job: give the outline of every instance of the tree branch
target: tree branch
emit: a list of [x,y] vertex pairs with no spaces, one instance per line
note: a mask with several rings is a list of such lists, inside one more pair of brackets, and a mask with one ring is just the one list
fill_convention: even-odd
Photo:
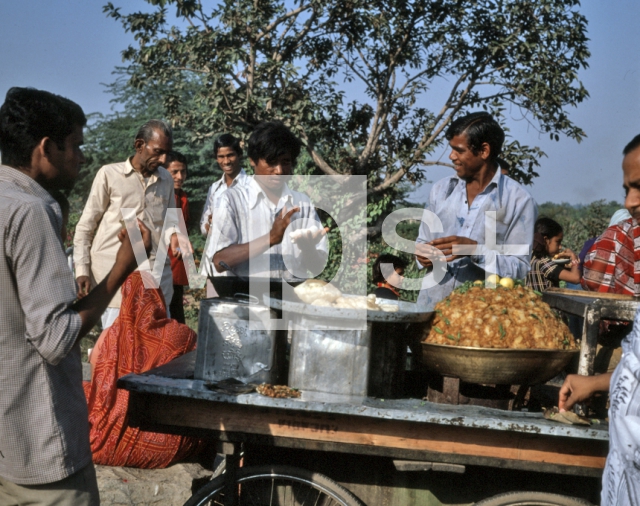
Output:
[[258,42],[264,37],[268,35],[272,31],[281,23],[292,17],[294,17],[307,10],[311,8],[311,5],[305,5],[307,6],[302,6],[281,16],[268,25],[264,30],[257,34],[255,41]]
[[307,150],[311,156],[314,162],[319,169],[323,172],[328,175],[341,175],[331,167],[317,151],[308,144],[307,145]]

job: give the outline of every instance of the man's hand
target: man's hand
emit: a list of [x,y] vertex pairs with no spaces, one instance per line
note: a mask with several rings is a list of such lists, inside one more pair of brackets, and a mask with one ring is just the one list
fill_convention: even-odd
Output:
[[472,240],[468,238],[459,236],[449,236],[442,238],[436,239],[430,242],[430,244],[438,249],[445,255],[447,262],[449,262],[468,255],[453,255],[453,245],[478,245],[477,241]]
[[179,242],[178,238],[177,233],[175,233],[171,235],[170,242],[170,246],[172,254],[174,258],[179,259],[182,257],[182,253],[179,246]]
[[294,242],[298,245],[298,247],[302,250],[314,249],[317,245],[327,233],[329,230],[328,226],[314,231],[310,230],[305,230],[303,234],[296,238]]
[[[116,255],[116,261],[113,269],[119,269],[120,273],[124,275],[124,279],[137,268],[137,263],[127,230],[123,228],[118,235],[118,238],[122,243]],[[148,255],[151,249],[151,233],[147,227],[139,220],[137,221],[141,234],[146,254]]]
[[271,246],[281,243],[283,239],[286,228],[288,227],[294,214],[301,209],[298,207],[294,207],[290,210],[288,212],[286,206],[284,206],[280,215],[277,215],[272,226],[272,228],[269,234],[269,241]]
[[440,252],[439,250],[430,244],[424,243],[417,243],[416,245],[415,254],[416,260],[424,267],[429,269],[433,267],[433,263],[429,257],[435,258]]
[[611,373],[607,373],[596,376],[585,376],[573,374],[567,376],[559,392],[559,396],[558,405],[559,411],[566,411],[571,409],[576,403],[584,401],[591,397],[595,392],[608,391],[611,378]]
[[91,288],[91,282],[89,276],[79,276],[77,279],[78,289],[77,298],[80,299],[86,296],[89,292]]

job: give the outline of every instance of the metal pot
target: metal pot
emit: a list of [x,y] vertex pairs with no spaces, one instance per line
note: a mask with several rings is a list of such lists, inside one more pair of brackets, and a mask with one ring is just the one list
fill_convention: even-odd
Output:
[[456,377],[465,382],[480,384],[532,385],[546,382],[560,373],[579,352],[579,350],[517,349],[478,348],[442,345],[422,342],[422,360],[427,368],[444,376]]
[[[317,306],[299,302],[285,301],[265,296],[265,304],[279,311],[291,322],[289,334],[291,345],[289,373],[289,386],[301,390],[303,399],[333,402],[361,402],[364,397],[397,398],[403,396],[408,340],[407,329],[410,323],[427,322],[433,317],[433,313],[417,312],[414,304],[399,301],[399,312],[371,311]],[[365,321],[365,326],[356,324]]]

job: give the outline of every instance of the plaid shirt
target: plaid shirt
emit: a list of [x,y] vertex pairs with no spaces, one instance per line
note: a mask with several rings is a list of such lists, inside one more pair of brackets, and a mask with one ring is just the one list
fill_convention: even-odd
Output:
[[636,264],[640,265],[640,227],[634,219],[630,218],[608,228],[596,241],[585,257],[582,285],[586,290],[640,296],[640,271],[635,269]]
[[559,275],[563,268],[563,265],[555,264],[549,256],[541,258],[532,257],[530,264],[531,269],[527,274],[525,282],[526,286],[538,291],[542,292],[551,287],[559,287]]
[[0,249],[5,257],[0,264],[0,285],[3,289],[0,310],[0,476],[12,482],[24,485],[44,484],[58,481],[80,470],[91,463],[87,406],[82,386],[82,368],[78,337],[81,325],[80,315],[69,308],[76,296],[76,287],[61,245],[60,230],[63,221],[60,207],[46,191],[31,178],[15,169],[0,165]]

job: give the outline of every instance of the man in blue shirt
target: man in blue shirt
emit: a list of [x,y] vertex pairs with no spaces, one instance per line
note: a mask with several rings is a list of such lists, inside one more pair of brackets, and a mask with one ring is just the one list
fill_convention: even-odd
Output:
[[[497,274],[502,277],[523,278],[528,272],[534,225],[537,215],[537,207],[533,198],[520,184],[500,173],[498,161],[505,135],[501,127],[487,112],[476,112],[457,119],[450,126],[445,135],[451,148],[449,157],[457,174],[438,181],[432,188],[416,243],[416,258],[420,268],[432,269],[436,255],[442,254],[446,260],[446,271],[441,281],[433,286],[432,276],[426,276],[417,302],[426,310],[432,310],[436,303],[443,299],[464,282],[484,279],[486,274]],[[435,214],[442,224],[442,232],[436,231],[430,220]]]

